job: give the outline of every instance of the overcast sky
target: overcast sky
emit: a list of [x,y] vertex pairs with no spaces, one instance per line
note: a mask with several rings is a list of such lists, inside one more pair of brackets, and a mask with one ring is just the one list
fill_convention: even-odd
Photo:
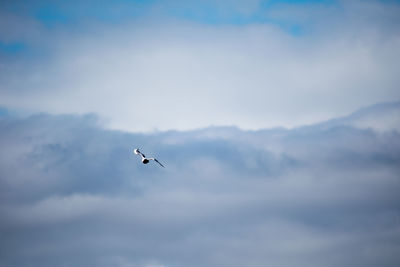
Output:
[[[22,1],[0,1],[0,267],[104,267],[271,266],[275,267],[400,266],[400,26],[400,1],[239,0],[215,1],[105,1]],[[148,156],[156,156],[165,168],[151,162],[145,166],[133,152],[137,146]]]
[[[398,267],[400,260],[400,175],[400,132],[392,128],[381,131],[359,123],[396,115],[397,123],[400,117],[400,102],[375,106],[341,119],[291,130],[280,129],[256,131],[243,131],[233,127],[212,127],[201,130],[180,132],[175,131],[150,134],[136,134],[104,129],[93,114],[80,117],[68,115],[37,115],[26,118],[18,118],[3,114],[0,118],[0,266],[36,267],[73,266],[161,267],[210,266],[297,266],[301,267],[340,266],[377,266]],[[162,168],[154,162],[144,166],[131,149],[139,145],[148,156],[156,156],[167,168]]]
[[256,129],[279,126],[292,127],[316,122],[353,112],[360,107],[400,99],[399,81],[400,71],[397,65],[400,60],[400,3],[395,1],[252,1],[229,0],[223,1],[1,1],[0,36],[1,73],[0,80],[0,105],[8,109],[28,113],[45,112],[53,114],[74,113],[95,113],[100,115],[111,128],[140,132],[173,129],[192,129],[215,125],[234,125],[244,129]]

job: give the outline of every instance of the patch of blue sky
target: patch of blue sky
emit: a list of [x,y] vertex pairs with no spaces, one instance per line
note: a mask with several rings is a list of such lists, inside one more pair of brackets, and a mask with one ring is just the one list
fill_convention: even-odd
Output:
[[3,11],[22,16],[33,17],[46,26],[50,27],[61,24],[74,26],[84,21],[95,21],[97,20],[105,23],[112,22],[124,21],[127,19],[145,15],[148,14],[148,10],[151,10],[156,1],[150,0],[117,0],[113,1],[101,0],[85,0],[81,1],[75,0],[68,1],[60,0],[40,0],[36,1],[23,0],[19,1],[10,1],[0,2],[0,7]]
[[[330,4],[337,3],[337,0],[265,0],[260,2],[257,8],[250,12],[244,14],[237,8],[232,8],[231,3],[227,2],[223,4],[218,1],[169,1],[151,0],[147,1],[141,0],[92,1],[94,0],[82,1],[53,1],[43,0],[41,1],[22,1],[25,5],[24,11],[33,14],[36,18],[47,24],[65,22],[69,22],[88,18],[106,20],[115,20],[144,15],[151,13],[154,7],[159,7],[158,11],[164,16],[175,16],[206,23],[230,23],[237,24],[257,22],[265,20],[262,15],[266,10],[279,4]],[[21,2],[14,5],[8,6],[15,11],[18,7],[22,10]],[[246,2],[243,1],[242,7],[246,7]]]
[[16,54],[27,50],[27,45],[21,42],[13,42],[9,43],[3,42],[0,41],[0,50],[2,53],[9,54]]
[[0,117],[6,117],[9,113],[7,109],[0,106]]
[[53,2],[43,4],[35,10],[35,17],[48,26],[61,23],[66,24],[70,23],[74,24],[83,21],[100,21],[106,23],[123,22],[129,19],[147,15],[151,9],[155,1],[147,1],[139,0],[131,1],[127,0],[109,1],[93,1],[88,1]]
[[338,1],[336,0],[270,0],[266,1],[262,1],[263,5],[273,5],[278,3],[291,4],[331,4],[338,3]]
[[215,25],[236,25],[259,24],[269,24],[274,25],[280,28],[284,31],[294,36],[301,36],[305,32],[304,28],[308,26],[306,25],[269,17],[262,12],[258,11],[250,16],[245,15],[237,13],[233,13],[229,15],[221,16],[218,11],[211,8],[204,8],[200,13],[199,10],[194,11],[189,9],[190,10],[171,10],[170,14],[179,19],[182,19],[199,23]]
[[[224,24],[237,25],[260,23],[273,24],[294,35],[300,35],[308,25],[283,18],[278,19],[269,17],[267,13],[271,10],[278,10],[289,5],[302,5],[306,4],[311,8],[315,5],[338,5],[338,0],[264,0],[245,12],[240,9],[247,9],[247,5],[244,0],[238,7],[236,2],[233,3],[207,0],[203,1],[185,1],[173,0],[169,1],[153,0],[122,0],[110,1],[102,0],[96,1],[92,0],[82,1],[57,1],[41,0],[39,1],[22,1],[25,7],[23,12],[31,15],[48,27],[60,25],[75,27],[83,21],[99,21],[102,23],[122,23],[132,19],[148,16],[152,18],[167,19],[179,19],[198,23],[216,25]],[[15,3],[8,7],[15,11],[18,6],[21,11],[22,3]]]
[[67,23],[71,21],[71,16],[69,15],[58,6],[56,5],[45,5],[41,7],[36,11],[35,17],[45,25],[47,26],[51,26],[55,24],[62,23]]
[[305,28],[309,27],[308,22],[300,22],[290,18],[276,18],[269,15],[269,11],[284,8],[282,4],[289,4],[322,3],[332,5],[335,1],[330,0],[328,1],[309,1],[302,0],[295,1],[267,1],[261,3],[260,5],[249,12],[243,12],[238,9],[222,6],[217,6],[212,3],[200,3],[182,6],[170,5],[164,11],[168,17],[172,17],[198,23],[217,25],[223,24],[228,25],[264,24],[269,24],[274,25],[280,28],[284,31],[295,36],[299,36],[306,32]]

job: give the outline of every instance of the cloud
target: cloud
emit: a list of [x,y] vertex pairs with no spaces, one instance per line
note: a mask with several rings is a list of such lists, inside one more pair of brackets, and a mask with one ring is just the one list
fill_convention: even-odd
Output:
[[[228,23],[209,23],[205,21],[165,14],[154,20],[151,11],[143,17],[111,23],[107,20],[96,20],[85,23],[79,20],[74,24],[56,24],[46,28],[39,20],[40,29],[35,38],[28,38],[37,55],[10,59],[2,66],[0,82],[0,104],[11,109],[58,114],[68,113],[83,114],[93,112],[109,120],[108,128],[134,131],[142,131],[177,129],[184,130],[205,127],[211,125],[234,125],[246,129],[258,129],[275,126],[293,127],[347,114],[360,106],[399,99],[398,86],[400,77],[397,66],[399,59],[398,19],[393,10],[399,9],[397,4],[371,1],[364,3],[355,1],[331,5],[319,4],[275,5],[263,9],[262,5],[255,5],[258,12],[264,14],[264,20],[242,24]],[[285,25],[301,28],[300,34],[293,34]],[[302,13],[305,18],[298,21],[290,21],[294,14]],[[179,10],[186,10],[179,2],[174,2]],[[35,30],[27,29],[25,36]]]
[[[400,133],[395,129],[377,130],[351,123],[363,117],[386,117],[399,109],[398,103],[387,103],[366,108],[347,117],[294,129],[266,129],[258,131],[246,131],[231,127],[213,127],[191,131],[172,131],[147,134],[122,132],[104,129],[96,116],[48,115],[44,114],[23,118],[7,114],[0,117],[0,196],[1,265],[8,266],[172,266],[293,266],[383,265],[396,266],[399,261],[398,242],[400,238],[398,205],[399,199]],[[132,148],[140,146],[144,152],[155,155],[167,166],[164,170],[155,164],[143,165],[132,152]]]

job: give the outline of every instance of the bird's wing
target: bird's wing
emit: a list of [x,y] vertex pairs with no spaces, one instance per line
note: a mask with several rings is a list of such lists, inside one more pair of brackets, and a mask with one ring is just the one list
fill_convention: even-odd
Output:
[[145,156],[141,151],[140,153],[139,149],[136,149],[134,150],[135,154],[139,154],[143,157],[145,157]]
[[154,160],[155,161],[163,167],[166,168],[162,165],[164,164],[162,164],[155,158],[149,158],[149,160]]

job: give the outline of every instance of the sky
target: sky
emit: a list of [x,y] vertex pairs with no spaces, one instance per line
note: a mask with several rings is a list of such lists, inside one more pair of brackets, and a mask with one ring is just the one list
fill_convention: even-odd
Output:
[[[235,127],[208,127],[200,130],[155,132],[151,134],[131,133],[106,129],[95,115],[59,115],[39,114],[24,118],[8,114],[0,118],[0,235],[0,266],[116,266],[120,267],[189,266],[316,266],[398,266],[400,261],[400,131],[399,126],[400,102],[375,105],[341,118],[293,129],[267,129],[256,131],[245,131]],[[147,156],[156,156],[165,168],[153,162],[144,166],[132,150],[138,145]],[[376,118],[391,118],[398,123],[390,128],[373,128]]]
[[322,121],[351,113],[359,108],[400,98],[398,87],[400,74],[397,65],[400,59],[399,21],[400,3],[396,1],[203,1],[5,1],[1,1],[0,36],[0,106],[19,113],[81,114],[94,113],[103,117],[109,128],[134,132],[149,132],[157,130],[191,130],[212,125],[234,126],[253,130],[274,127],[294,127]]
[[[400,266],[400,75],[400,1],[277,0],[131,1],[127,0],[15,1],[3,0],[0,6],[0,267],[116,266],[121,267],[252,266],[319,266]],[[132,151],[137,147],[148,156],[157,158],[165,168],[151,162],[145,166]]]

